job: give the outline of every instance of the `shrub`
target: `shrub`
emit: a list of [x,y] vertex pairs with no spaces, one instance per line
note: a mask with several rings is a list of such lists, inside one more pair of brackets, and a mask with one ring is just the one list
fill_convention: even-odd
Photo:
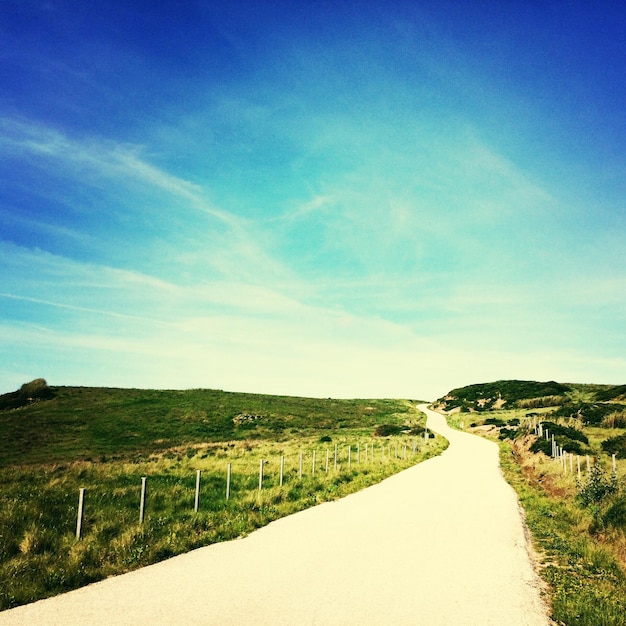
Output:
[[575,428],[564,426],[549,421],[547,422],[543,422],[543,429],[548,429],[550,434],[555,436],[555,438],[562,436],[572,440],[576,440],[586,444],[590,443],[585,433]]
[[374,432],[374,436],[378,436],[383,437],[397,435],[401,433],[404,427],[398,425],[386,424],[381,424],[375,428]]
[[602,421],[602,426],[606,428],[626,428],[626,411],[614,411],[605,417]]
[[604,527],[621,528],[626,528],[626,496],[623,495],[616,498],[602,515],[601,520]]
[[502,440],[510,439],[514,439],[517,433],[517,429],[502,428],[499,433],[499,439]]
[[592,466],[589,474],[585,482],[579,486],[577,496],[581,504],[586,507],[595,506],[599,505],[607,497],[616,493],[618,488],[617,480],[614,474],[608,478],[605,471],[597,461]]
[[498,427],[502,427],[507,423],[501,419],[492,417],[490,418],[485,419],[484,424],[487,425],[493,425]]
[[605,440],[601,443],[601,447],[606,453],[611,455],[615,454],[617,458],[626,458],[626,434],[612,437]]
[[325,436],[320,437],[319,442],[322,443],[327,443],[332,442],[332,438],[328,435],[323,435]]
[[551,441],[549,441],[544,438],[538,438],[529,448],[531,452],[536,453],[540,452],[546,455],[546,456],[550,456],[552,452],[552,446]]
[[565,417],[579,419],[586,425],[600,425],[610,414],[626,410],[626,406],[617,404],[581,403],[569,403],[556,410],[553,414],[558,417]]

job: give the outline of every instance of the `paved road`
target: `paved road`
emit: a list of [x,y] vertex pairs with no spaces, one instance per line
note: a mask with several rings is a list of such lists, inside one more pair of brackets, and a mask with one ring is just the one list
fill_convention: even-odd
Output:
[[110,579],[67,594],[1,613],[0,626],[11,625],[179,625],[306,625],[545,626],[549,623],[526,547],[526,541],[515,494],[500,475],[497,446],[485,440],[449,429],[441,415],[427,411],[430,427],[450,439],[450,448],[440,457],[429,460],[368,489],[336,502],[324,504],[273,523],[244,539],[209,546],[132,573]]

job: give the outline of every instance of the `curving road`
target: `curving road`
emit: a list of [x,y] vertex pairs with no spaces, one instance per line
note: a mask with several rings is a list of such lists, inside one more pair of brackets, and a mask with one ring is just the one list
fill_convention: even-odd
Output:
[[163,625],[377,625],[547,626],[550,622],[541,596],[539,580],[533,571],[516,496],[500,473],[496,444],[449,428],[442,416],[423,407],[430,428],[448,438],[451,445],[444,454],[394,476],[377,485],[333,503],[327,503],[277,521],[241,540],[209,546],[149,567],[46,600],[0,613],[0,625]]

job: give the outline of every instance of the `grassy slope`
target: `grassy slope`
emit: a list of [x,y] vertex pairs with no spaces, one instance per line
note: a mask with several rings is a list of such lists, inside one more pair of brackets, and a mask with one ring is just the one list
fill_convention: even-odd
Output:
[[[217,390],[162,391],[150,390],[66,387],[56,387],[54,399],[34,403],[23,408],[0,412],[0,466],[31,463],[65,462],[69,460],[92,459],[113,455],[118,457],[138,452],[156,451],[183,444],[248,439],[278,439],[346,428],[371,428],[384,422],[397,423],[397,414],[406,414],[407,402],[398,400],[332,400],[224,392]],[[254,425],[235,425],[232,418],[241,413],[262,416]]]
[[[593,506],[583,506],[577,498],[578,490],[586,484],[584,461],[582,480],[578,484],[576,474],[564,473],[559,463],[541,454],[534,454],[529,451],[530,444],[537,438],[531,435],[501,443],[501,464],[506,478],[515,489],[525,510],[527,523],[541,560],[540,573],[550,587],[552,616],[556,623],[568,626],[626,626],[626,519],[621,512],[616,524],[610,525],[606,523],[611,502],[622,502],[626,492],[626,461],[617,461],[622,494]],[[495,418],[505,423],[518,418],[524,427],[525,416],[531,411],[534,418],[579,426],[571,420],[550,416],[557,407],[535,409],[515,409],[454,414],[448,419],[452,425],[497,438],[497,429],[487,432],[479,428],[487,420]],[[607,400],[624,401],[623,386],[569,384],[564,400],[575,403],[596,403]],[[586,425],[583,429],[589,440],[589,455],[597,457],[606,470],[610,472],[611,460],[602,450],[601,442],[608,437],[626,431],[618,428],[609,429],[596,425]],[[478,386],[454,391],[454,397],[468,399],[494,392],[497,382],[482,389]],[[526,401],[532,396],[523,396],[533,385],[517,387],[505,385],[511,399]]]
[[[409,453],[423,425],[425,416],[406,400],[330,400],[229,393],[209,390],[161,391],[59,387],[54,398],[0,414],[0,610],[72,589],[112,574],[118,574],[200,546],[241,536],[275,519],[313,505],[349,494],[442,451],[447,443],[439,437],[425,445],[421,437],[416,456]],[[380,423],[413,427],[414,434],[394,437],[373,437],[374,430]],[[82,540],[75,540],[78,489],[87,488]],[[149,477],[145,523],[138,524],[138,503],[141,476]],[[193,513],[196,470],[203,471],[199,513]],[[225,475],[228,462],[233,466],[231,499],[225,500]],[[263,490],[258,491],[258,469],[261,458],[266,462]],[[241,414],[262,417],[236,426],[233,418]],[[279,486],[280,456],[285,456],[285,485]],[[299,456],[303,453],[304,473],[299,477]],[[312,472],[313,450],[317,456],[316,473]],[[339,451],[337,468],[333,460],[335,444]],[[324,467],[327,453],[331,458],[328,471]]]

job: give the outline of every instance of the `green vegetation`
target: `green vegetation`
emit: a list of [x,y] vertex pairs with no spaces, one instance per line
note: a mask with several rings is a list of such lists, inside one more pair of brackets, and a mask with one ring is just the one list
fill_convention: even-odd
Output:
[[[44,400],[0,412],[0,610],[69,590],[102,578],[141,567],[200,546],[239,537],[282,516],[355,492],[407,467],[439,453],[448,445],[440,436],[424,443],[424,416],[407,400],[329,400],[228,393],[208,390],[176,391],[121,390],[58,387]],[[86,490],[81,540],[75,538],[79,488]],[[148,477],[144,523],[138,522],[141,477]],[[196,473],[201,470],[200,508],[194,513]],[[230,498],[226,499],[227,465],[232,466]],[[394,431],[393,436],[374,434],[383,425]],[[260,460],[264,460],[262,489],[258,489]],[[280,481],[281,456],[284,460],[283,485]]]
[[576,489],[571,478],[563,478],[555,462],[534,455],[531,461],[522,448],[510,443],[502,443],[501,448],[501,464],[506,478],[516,490],[524,508],[526,521],[541,561],[540,572],[550,589],[552,617],[556,623],[568,626],[624,626],[626,622],[626,574],[624,570],[624,515],[620,527],[600,532],[596,525],[593,510],[576,497]]
[[66,387],[54,387],[49,390],[53,398],[11,410],[0,411],[0,465],[59,462],[116,458],[138,452],[153,452],[184,444],[250,439],[261,440],[280,440],[348,429],[367,431],[383,423],[402,424],[406,416],[407,402],[395,400],[337,400],[236,393],[213,390],[164,391],[153,390]]
[[510,409],[519,406],[525,408],[534,408],[546,406],[552,406],[561,402],[563,395],[570,391],[570,386],[557,383],[553,381],[545,382],[510,380],[503,380],[490,383],[475,384],[452,390],[444,397],[438,400],[439,406],[444,410],[448,411],[458,408],[465,411],[484,411],[505,406]]
[[[456,390],[440,401],[440,406],[454,405],[470,413],[454,413],[449,417],[450,424],[500,440],[502,467],[506,477],[516,490],[526,513],[526,519],[538,555],[540,573],[549,586],[552,616],[556,623],[568,626],[626,626],[626,461],[618,460],[615,475],[612,469],[612,454],[626,460],[626,423],[622,420],[626,407],[618,402],[624,400],[624,387],[570,384],[552,388],[548,403],[530,396],[545,391],[544,383],[512,385],[516,381],[507,381],[505,396],[501,382],[472,387],[469,392]],[[566,463],[551,458],[553,434],[557,445],[569,453],[582,455],[580,476],[577,459],[566,457]],[[481,397],[493,398],[494,390],[503,391],[500,401],[473,406]],[[550,441],[536,434],[538,424],[549,431]],[[452,395],[457,399],[447,402]]]
[[610,455],[615,454],[617,458],[626,459],[626,434],[622,434],[617,436],[608,438],[601,443],[603,451]]
[[23,385],[20,390],[6,394],[0,395],[0,411],[10,409],[20,408],[42,400],[50,399],[54,396],[54,392],[48,386],[44,379],[37,379]]

